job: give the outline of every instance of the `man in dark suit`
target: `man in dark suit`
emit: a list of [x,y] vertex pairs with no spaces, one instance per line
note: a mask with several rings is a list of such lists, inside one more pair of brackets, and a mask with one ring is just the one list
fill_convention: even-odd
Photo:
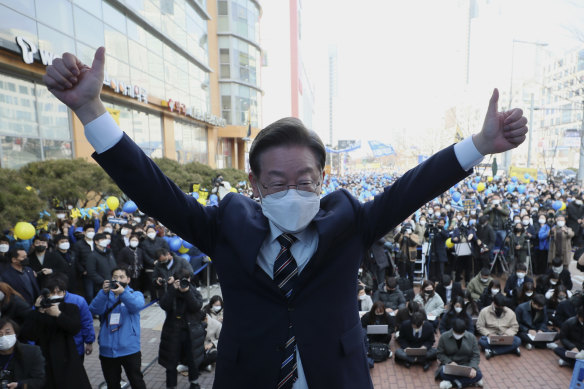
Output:
[[95,250],[87,257],[86,264],[87,276],[93,283],[94,295],[100,290],[99,288],[103,283],[104,281],[109,280],[112,272],[117,266],[115,259],[111,250],[108,246],[110,242],[109,242],[105,233],[97,233],[94,238],[94,244]]
[[[429,369],[431,361],[435,360],[437,353],[436,349],[432,347],[435,341],[433,325],[424,320],[424,315],[420,312],[416,312],[412,315],[412,319],[401,324],[399,331],[399,335],[397,338],[400,348],[395,351],[395,360],[402,363],[408,368],[415,363],[422,363],[424,372]],[[422,356],[407,356],[406,348],[426,348],[426,354]]]
[[33,241],[33,247],[34,251],[28,256],[30,266],[35,272],[37,276],[37,283],[42,289],[46,277],[55,273],[62,273],[67,274],[68,266],[61,256],[53,252],[48,252],[48,239],[43,236],[36,236]]
[[527,275],[527,266],[523,263],[517,263],[516,267],[516,271],[514,274],[510,275],[505,284],[504,292],[510,299],[511,297],[516,298],[520,294],[522,286],[525,282],[529,282],[533,283],[533,279]]
[[307,130],[299,120],[292,118],[283,119],[265,128],[255,139],[249,154],[251,172],[249,177],[255,196],[261,198],[261,204],[238,194],[228,193],[217,207],[204,207],[170,181],[130,138],[124,134],[107,113],[99,97],[103,80],[105,48],[98,48],[91,69],[68,52],[48,67],[44,80],[51,92],[74,111],[84,125],[88,139],[96,150],[94,158],[143,212],[157,219],[184,239],[194,244],[211,257],[221,280],[225,311],[214,384],[214,388],[372,388],[355,297],[357,271],[364,251],[418,208],[463,179],[486,154],[505,151],[518,146],[525,140],[527,121],[518,109],[502,113],[497,112],[498,91],[494,91],[481,132],[441,151],[404,175],[369,202],[362,204],[345,190],[335,191],[320,200],[326,155],[324,144],[314,132]]
[[24,261],[27,259],[26,250],[14,248],[8,251],[7,256],[10,260],[10,266],[3,271],[1,275],[2,280],[8,284],[14,289],[21,294],[30,307],[33,306],[40,292],[34,272],[29,266],[24,265]]
[[453,299],[454,299],[458,296],[464,296],[462,288],[460,282],[454,282],[450,275],[446,274],[442,276],[442,281],[436,285],[435,291],[442,299],[445,305],[450,305]]

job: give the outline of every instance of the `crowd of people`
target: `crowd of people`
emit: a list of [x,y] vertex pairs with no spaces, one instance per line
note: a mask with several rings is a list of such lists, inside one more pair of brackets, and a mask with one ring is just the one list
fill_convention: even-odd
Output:
[[[427,371],[434,359],[440,361],[435,377],[440,380],[440,388],[463,387],[482,384],[482,375],[479,368],[479,350],[483,349],[486,359],[510,353],[521,356],[521,349],[548,348],[557,354],[559,366],[573,366],[577,359],[584,359],[584,306],[583,285],[574,285],[569,267],[574,261],[577,271],[584,271],[584,191],[574,182],[564,179],[538,182],[526,176],[523,180],[481,177],[477,175],[467,179],[418,210],[368,250],[358,275],[361,285],[357,295],[370,356],[382,360],[395,354],[395,361],[407,367],[419,362]],[[370,202],[391,177],[379,175],[330,178],[328,186],[332,189],[343,188]],[[454,375],[445,373],[444,367],[451,364],[471,367]],[[389,345],[393,335],[396,341],[394,353]],[[384,358],[380,357],[379,348],[387,350]],[[374,326],[385,326],[380,335]],[[436,347],[435,332],[440,334]]]
[[[357,293],[365,331],[370,326],[387,326],[387,331],[365,336],[368,351],[386,348],[386,355],[407,367],[419,362],[427,371],[433,359],[441,362],[436,374],[442,388],[480,384],[479,349],[483,348],[486,358],[507,353],[520,354],[520,346],[552,349],[559,357],[559,366],[570,365],[583,355],[583,296],[574,286],[568,266],[576,260],[578,269],[584,270],[584,194],[575,183],[563,180],[520,184],[510,180],[471,177],[418,210],[366,252],[358,275],[362,283]],[[141,214],[123,214],[124,225],[112,211],[86,221],[60,217],[29,241],[16,240],[9,229],[0,238],[0,364],[5,363],[6,383],[30,387],[71,388],[91,387],[83,366],[84,357],[94,352],[94,319],[99,320],[99,356],[105,381],[112,388],[119,387],[122,366],[132,387],[146,387],[141,371],[140,312],[147,302],[157,301],[166,314],[160,341],[159,362],[166,370],[167,387],[177,386],[177,371],[189,376],[192,388],[196,388],[200,369],[210,369],[216,358],[223,314],[221,297],[215,295],[205,307],[197,288],[201,281],[195,272],[207,259],[195,246],[182,255],[169,248],[171,232],[151,217]],[[357,175],[342,177],[326,176],[322,197],[334,190],[345,189],[364,202],[372,200],[394,180],[390,175]],[[445,372],[444,365],[470,366],[467,377]],[[538,332],[559,332],[549,341],[532,340]],[[498,344],[490,339],[499,336],[507,337],[508,344]],[[389,346],[394,333],[397,344],[393,353]],[[206,205],[216,206],[220,198],[215,198]],[[483,190],[478,190],[477,182],[484,182]],[[239,194],[251,195],[243,187]],[[441,333],[436,348],[435,335]],[[501,271],[512,275],[501,277]]]
[[132,388],[147,388],[143,378],[140,336],[140,313],[148,301],[159,306],[166,314],[161,334],[158,363],[166,369],[166,383],[169,388],[177,387],[177,373],[187,374],[191,388],[199,388],[198,378],[201,370],[211,370],[217,356],[218,341],[223,319],[223,302],[220,296],[213,296],[205,307],[199,289],[200,281],[195,271],[203,267],[205,256],[194,246],[181,255],[169,248],[168,239],[171,233],[151,217],[123,215],[127,222],[120,225],[112,211],[87,221],[59,218],[28,241],[15,239],[10,230],[0,237],[0,363],[3,367],[0,382],[8,388],[92,388],[84,366],[84,356],[92,354],[96,336],[94,326],[98,326],[99,359],[107,388],[120,388],[122,366]]

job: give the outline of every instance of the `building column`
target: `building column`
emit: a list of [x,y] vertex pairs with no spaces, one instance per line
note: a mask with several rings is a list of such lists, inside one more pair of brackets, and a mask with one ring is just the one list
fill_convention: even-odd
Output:
[[207,140],[208,160],[208,164],[211,168],[215,169],[217,168],[216,159],[216,154],[218,138],[217,133],[218,131],[216,127],[207,127]]
[[95,161],[91,158],[91,154],[95,151],[91,145],[87,140],[84,134],[84,127],[82,123],[78,117],[70,110],[72,119],[73,144],[74,158],[82,158],[90,162]]
[[163,138],[163,157],[173,160],[177,160],[175,140],[174,129],[174,122],[173,118],[169,115],[163,113],[162,116]]
[[244,140],[238,138],[237,140],[236,138],[237,144],[237,153],[238,151],[237,158],[237,168],[245,171],[246,167],[245,165],[245,161],[246,145]]

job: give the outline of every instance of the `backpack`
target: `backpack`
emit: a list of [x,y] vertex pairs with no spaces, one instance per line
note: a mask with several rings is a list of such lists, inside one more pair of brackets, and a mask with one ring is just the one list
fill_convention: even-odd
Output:
[[389,351],[390,353],[389,345],[385,343],[370,343],[369,348],[369,354],[371,358],[375,362],[382,362],[388,359],[389,357]]

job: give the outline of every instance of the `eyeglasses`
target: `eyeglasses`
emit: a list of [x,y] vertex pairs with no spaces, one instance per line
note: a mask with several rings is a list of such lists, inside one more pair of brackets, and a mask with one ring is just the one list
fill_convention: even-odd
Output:
[[316,193],[316,189],[320,186],[320,182],[305,181],[295,185],[288,185],[281,183],[271,183],[267,185],[261,184],[261,185],[266,192],[266,195],[272,195],[276,198],[283,198],[288,192],[290,188],[297,189],[299,194],[307,196],[312,193]]

